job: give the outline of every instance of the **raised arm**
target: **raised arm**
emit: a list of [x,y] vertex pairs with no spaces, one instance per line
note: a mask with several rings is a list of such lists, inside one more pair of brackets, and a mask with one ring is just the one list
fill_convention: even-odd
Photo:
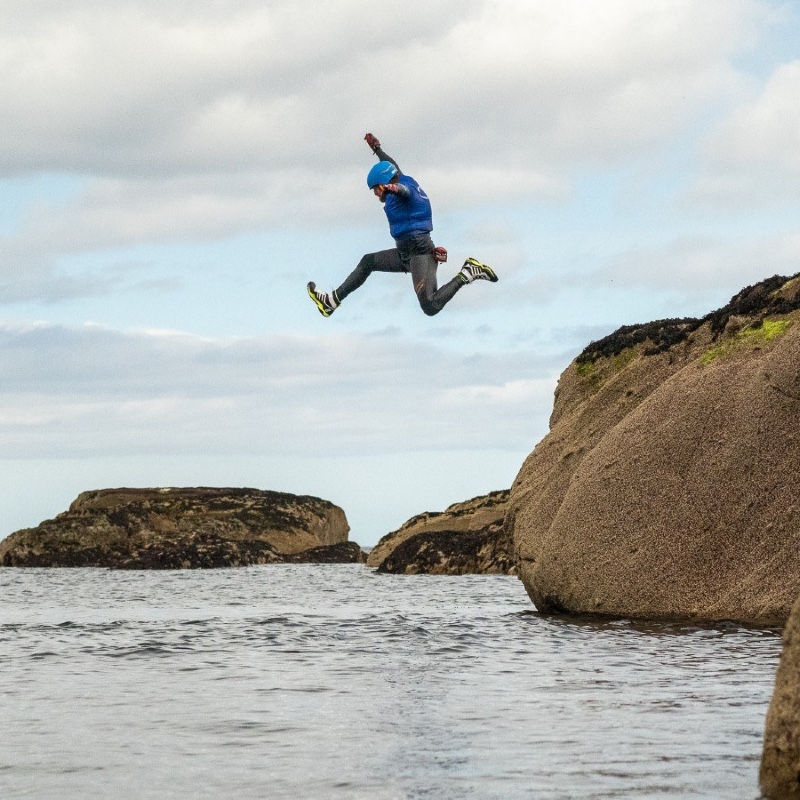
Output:
[[380,161],[387,161],[391,163],[401,172],[400,168],[396,161],[390,156],[385,153],[381,147],[380,141],[371,133],[367,133],[364,138],[367,143]]

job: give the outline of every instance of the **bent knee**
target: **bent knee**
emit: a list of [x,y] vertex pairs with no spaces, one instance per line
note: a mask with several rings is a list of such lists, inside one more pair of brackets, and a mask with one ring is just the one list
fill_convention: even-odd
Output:
[[363,255],[357,266],[359,268],[367,272],[373,271],[375,264],[375,253],[369,253]]
[[419,297],[420,306],[423,312],[428,316],[433,316],[437,314],[442,310],[442,305],[436,304],[424,297]]

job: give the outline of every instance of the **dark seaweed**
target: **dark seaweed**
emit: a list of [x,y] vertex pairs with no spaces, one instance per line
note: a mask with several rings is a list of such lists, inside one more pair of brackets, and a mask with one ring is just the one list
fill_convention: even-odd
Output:
[[732,316],[744,316],[752,319],[751,325],[758,328],[769,315],[783,315],[800,308],[800,291],[791,299],[778,295],[777,291],[789,281],[800,277],[798,273],[790,277],[777,275],[741,290],[723,307],[700,318],[665,319],[643,324],[623,326],[608,336],[590,343],[575,360],[579,364],[593,363],[602,358],[613,357],[629,347],[648,342],[648,346],[642,351],[645,356],[655,355],[666,351],[685,340],[696,330],[706,322],[710,323],[713,340],[723,332]]

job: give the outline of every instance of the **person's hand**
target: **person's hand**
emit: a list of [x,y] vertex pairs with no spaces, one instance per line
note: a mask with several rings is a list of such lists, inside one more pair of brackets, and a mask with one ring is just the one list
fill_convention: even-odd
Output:
[[367,133],[364,138],[367,143],[374,152],[380,147],[380,143],[378,139],[371,133]]
[[386,195],[388,193],[396,194],[399,190],[398,185],[393,183],[387,184],[379,184],[373,187],[373,193],[384,203]]

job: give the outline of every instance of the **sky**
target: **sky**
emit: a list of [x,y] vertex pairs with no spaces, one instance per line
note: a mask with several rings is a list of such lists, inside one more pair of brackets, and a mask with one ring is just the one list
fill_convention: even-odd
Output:
[[[354,541],[369,546],[412,516],[511,485],[526,456],[546,433],[558,376],[587,344],[626,324],[704,314],[722,305],[741,288],[773,275],[800,272],[800,4],[775,0],[410,0],[394,4],[351,0],[34,0],[0,5],[0,538],[63,512],[81,491],[122,486],[244,486],[324,497],[345,509]],[[375,274],[326,320],[305,294],[310,279],[326,290],[339,285],[363,254],[392,247],[383,210],[364,182],[375,157],[362,139],[370,131],[433,200],[435,241],[451,253],[438,275],[444,283],[469,255],[493,266],[500,282],[466,285],[437,317],[422,314],[407,275]]]

